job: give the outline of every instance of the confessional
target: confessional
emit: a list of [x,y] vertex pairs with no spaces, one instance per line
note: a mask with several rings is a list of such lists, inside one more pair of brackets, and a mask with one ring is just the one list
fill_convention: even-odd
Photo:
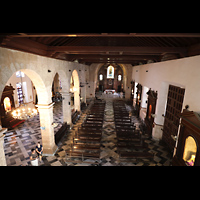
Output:
[[200,154],[199,150],[200,140],[200,116],[199,114],[192,111],[188,111],[187,109],[184,109],[182,114],[181,112],[181,120],[180,131],[178,139],[177,148],[174,156],[172,160],[172,165],[175,166],[200,166]]
[[139,118],[140,111],[141,107],[141,103],[142,89],[142,85],[138,83],[139,84],[135,87],[137,87],[137,90],[136,95],[137,93],[136,104],[135,108],[136,110],[136,116]]
[[135,85],[135,81],[131,81],[131,98],[130,96],[132,103],[134,99],[134,93]]
[[156,92],[152,90],[151,91],[151,87],[147,93],[148,97],[147,107],[147,111],[145,119],[146,128],[146,132],[151,138],[152,136],[152,130],[154,122],[155,113],[157,98],[157,90]]
[[24,122],[24,120],[20,120],[16,119],[13,118],[11,113],[15,108],[14,98],[13,96],[14,92],[12,91],[16,90],[11,85],[9,86],[5,86],[5,87],[2,94],[1,101],[0,109],[1,119],[2,127],[7,127],[5,128],[11,129],[20,124],[23,122]]

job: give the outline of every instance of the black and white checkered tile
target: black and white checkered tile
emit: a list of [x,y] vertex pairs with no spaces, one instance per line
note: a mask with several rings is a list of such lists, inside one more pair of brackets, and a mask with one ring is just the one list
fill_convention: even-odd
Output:
[[[113,112],[113,99],[106,99],[105,117],[104,120],[102,136],[101,145],[101,152],[99,160],[85,159],[75,159],[73,160],[66,156],[66,150],[70,149],[70,144],[71,144],[74,132],[81,124],[86,116],[87,110],[83,112],[81,117],[70,131],[70,132],[65,135],[62,141],[59,145],[58,149],[54,156],[43,157],[42,162],[38,164],[41,166],[109,166],[169,166],[170,164],[172,154],[168,150],[165,145],[160,142],[149,139],[146,137],[145,141],[148,145],[148,151],[154,154],[154,160],[144,159],[138,159],[120,160],[117,151],[116,143],[117,141],[116,136],[114,119]],[[30,155],[31,149],[35,147],[38,141],[42,142],[41,139],[39,117],[38,115],[37,117],[33,118],[17,127],[13,130],[6,133],[6,137],[4,139],[4,147],[7,165],[10,166],[25,166],[30,165],[30,161],[29,157]],[[57,103],[54,107],[54,121],[58,123],[62,124],[62,103]],[[133,115],[132,120],[136,123],[141,123]]]

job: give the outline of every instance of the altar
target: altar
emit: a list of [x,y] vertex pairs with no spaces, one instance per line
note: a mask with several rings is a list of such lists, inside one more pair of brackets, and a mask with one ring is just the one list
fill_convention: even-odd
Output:
[[116,91],[111,89],[107,89],[103,92],[106,94],[114,94],[115,92]]

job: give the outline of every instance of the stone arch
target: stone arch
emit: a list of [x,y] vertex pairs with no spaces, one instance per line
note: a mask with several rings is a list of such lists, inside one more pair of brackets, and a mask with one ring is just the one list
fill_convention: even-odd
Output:
[[38,104],[48,104],[49,102],[47,89],[41,77],[38,73],[31,69],[24,69],[19,67],[21,66],[17,65],[15,67],[9,68],[8,69],[4,74],[4,72],[0,72],[0,77],[1,81],[0,86],[0,95],[1,97],[4,88],[7,82],[13,74],[17,72],[18,71],[20,71],[26,74],[31,80],[35,86],[37,91],[38,97]]
[[47,97],[48,97],[48,94],[47,89],[42,79],[38,73],[33,70],[29,69],[20,69],[20,71],[26,74],[31,80],[35,86],[37,92],[38,98],[38,104],[48,104],[49,101]]
[[[123,72],[123,83],[125,91],[126,93],[127,79],[127,70],[125,65],[124,64],[120,64],[116,63],[122,68]],[[102,66],[106,64],[104,63],[102,64],[97,64],[95,72],[94,83],[94,87],[96,90],[96,86],[98,78],[98,73]]]
[[42,142],[44,149],[44,154],[50,154],[52,155],[55,151],[57,147],[56,148],[54,137],[54,131],[51,125],[53,121],[53,113],[51,107],[52,109],[52,104],[50,104],[50,100],[49,99],[50,95],[46,86],[42,78],[35,70],[31,69],[21,68],[19,64],[10,68],[9,67],[6,73],[0,73],[0,78],[3,77],[2,81],[0,83],[0,97],[2,94],[3,88],[4,88],[7,82],[13,74],[19,71],[23,72],[25,74],[30,78],[34,85],[36,89],[38,97],[38,105],[35,106],[38,107],[38,108],[40,120],[40,126],[44,128],[42,129],[41,130]]
[[61,82],[62,86],[62,92],[69,92],[70,83],[69,85],[69,83],[70,79],[67,77],[66,73],[62,70],[56,70],[52,78],[52,84],[54,80],[54,78],[56,75],[57,73],[59,76],[59,78]]
[[76,69],[74,69],[72,73],[72,76],[74,80],[74,90],[75,88],[74,93],[74,106],[75,110],[81,111],[80,110],[80,84],[79,77],[78,73]]

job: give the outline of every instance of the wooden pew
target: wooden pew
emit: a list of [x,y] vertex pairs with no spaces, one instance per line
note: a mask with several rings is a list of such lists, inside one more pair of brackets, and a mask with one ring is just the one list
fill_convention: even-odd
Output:
[[55,135],[55,141],[56,145],[57,145],[64,135],[68,132],[69,128],[69,124],[68,126],[67,123],[64,123],[62,126]]
[[98,159],[99,161],[100,157],[100,150],[99,150],[95,152],[87,152],[79,150],[80,151],[75,150],[77,151],[70,150],[65,152],[67,153],[65,154],[67,154],[71,157],[69,158],[73,157],[78,158],[82,158],[82,162],[84,159],[90,158],[91,159]]
[[132,152],[120,151],[119,154],[120,158],[124,158],[128,159],[126,158],[136,159],[140,158],[147,159],[147,158],[149,159],[153,159],[154,157],[155,156],[151,153],[147,152]]
[[80,112],[76,110],[72,115],[72,123],[75,124],[77,120],[78,120],[80,116]]

